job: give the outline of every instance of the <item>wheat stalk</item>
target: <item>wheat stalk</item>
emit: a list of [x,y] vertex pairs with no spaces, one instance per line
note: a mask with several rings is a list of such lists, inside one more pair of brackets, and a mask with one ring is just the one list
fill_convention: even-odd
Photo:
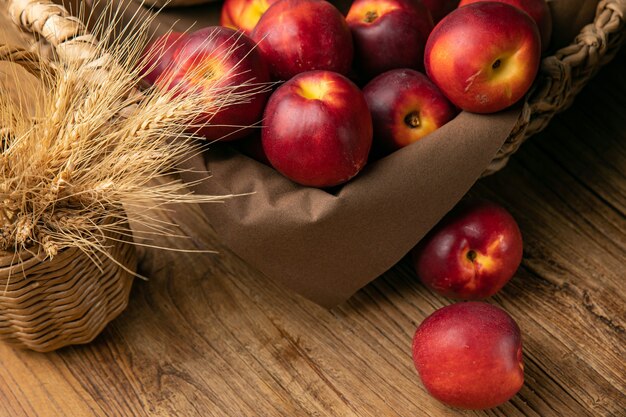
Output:
[[3,90],[0,94],[0,250],[17,252],[38,246],[46,257],[51,258],[66,247],[78,247],[96,260],[106,249],[103,237],[114,232],[125,233],[126,217],[124,207],[139,206],[136,221],[143,224],[152,234],[170,234],[169,227],[148,215],[147,206],[194,202],[199,203],[215,202],[230,196],[204,196],[189,194],[184,184],[175,180],[156,182],[152,180],[178,172],[177,165],[181,160],[204,150],[206,144],[199,141],[190,130],[201,116],[210,123],[210,116],[220,109],[249,99],[251,94],[266,90],[269,86],[250,84],[251,88],[242,94],[239,86],[223,88],[209,85],[195,92],[163,91],[152,88],[140,94],[137,89],[138,71],[142,45],[146,44],[148,21],[133,29],[129,26],[116,33],[113,25],[105,25],[100,22],[95,23],[95,32],[101,40],[88,62],[73,61],[41,65],[52,69],[42,71],[39,77],[43,87],[35,114],[28,114]]

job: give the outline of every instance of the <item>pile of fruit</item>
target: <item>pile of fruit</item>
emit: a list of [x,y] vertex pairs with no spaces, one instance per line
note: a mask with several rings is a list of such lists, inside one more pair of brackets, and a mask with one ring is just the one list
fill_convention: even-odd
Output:
[[[531,87],[550,39],[551,20],[546,0],[355,0],[345,17],[334,5],[322,0],[225,0],[219,26],[204,28],[190,34],[170,33],[153,41],[144,51],[143,78],[149,85],[182,93],[194,91],[226,92],[233,95],[233,104],[196,120],[200,133],[210,140],[232,141],[234,145],[301,185],[325,188],[342,184],[356,176],[367,163],[419,140],[454,118],[460,110],[485,114],[500,111],[519,101]],[[497,406],[515,395],[523,383],[521,332],[511,317],[499,308],[474,301],[450,305],[435,312],[420,325],[414,337],[413,354],[415,365],[427,390],[440,401],[458,407],[479,409]],[[515,273],[522,259],[522,237],[516,222],[506,210],[490,202],[464,202],[452,211],[413,249],[414,266],[422,282],[441,295],[463,300],[479,300],[496,294]]]
[[459,110],[481,113],[497,112],[519,101],[531,86],[537,73],[542,49],[548,45],[551,21],[545,0],[500,0],[496,2],[459,1],[383,0],[355,0],[345,17],[334,5],[322,0],[226,0],[223,6],[220,26],[204,28],[190,34],[170,33],[155,40],[146,49],[145,81],[163,88],[183,90],[207,89],[213,92],[237,86],[230,94],[246,101],[209,114],[197,123],[211,122],[199,132],[210,140],[235,141],[245,152],[270,165],[294,182],[307,186],[325,188],[345,183],[356,175],[367,163],[419,140],[455,117]]

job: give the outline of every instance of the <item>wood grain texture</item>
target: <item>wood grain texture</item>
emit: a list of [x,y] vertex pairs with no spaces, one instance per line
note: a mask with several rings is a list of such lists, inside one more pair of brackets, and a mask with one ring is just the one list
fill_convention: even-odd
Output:
[[492,410],[463,412],[445,407],[427,395],[413,367],[410,350],[414,329],[429,313],[451,302],[430,292],[419,283],[406,259],[337,309],[327,311],[279,287],[249,267],[219,244],[196,206],[154,213],[178,223],[188,238],[160,239],[153,243],[187,248],[216,249],[218,254],[175,253],[153,249],[142,249],[141,272],[151,279],[135,282],[129,308],[90,345],[72,347],[50,354],[37,354],[0,345],[0,416],[520,416],[624,416],[626,408],[625,328],[626,314],[626,78],[626,54],[623,50],[614,63],[602,70],[566,113],[556,117],[547,130],[526,143],[502,172],[480,181],[469,194],[493,199],[507,207],[518,220],[525,239],[524,261],[515,278],[491,302],[508,310],[523,331],[526,384],[512,401]]

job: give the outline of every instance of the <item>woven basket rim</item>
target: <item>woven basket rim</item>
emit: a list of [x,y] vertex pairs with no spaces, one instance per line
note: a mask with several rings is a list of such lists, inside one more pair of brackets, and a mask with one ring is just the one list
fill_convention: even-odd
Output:
[[[74,246],[67,246],[59,248],[58,253],[53,257],[48,257],[40,243],[33,242],[30,246],[22,247],[16,251],[12,251],[0,250],[0,279],[9,270],[29,267],[39,262],[48,260],[51,261],[56,258],[60,257],[71,256],[76,252],[82,250]],[[105,242],[115,233],[110,231],[105,231],[102,235],[98,237],[98,241]],[[107,216],[100,224],[109,224],[113,219]],[[125,242],[131,244],[133,242]]]
[[18,46],[2,43],[0,43],[0,61],[7,61],[13,64],[17,64],[29,72],[43,81],[46,81],[46,77],[41,77],[41,73],[53,73],[55,69],[52,63],[34,52]]

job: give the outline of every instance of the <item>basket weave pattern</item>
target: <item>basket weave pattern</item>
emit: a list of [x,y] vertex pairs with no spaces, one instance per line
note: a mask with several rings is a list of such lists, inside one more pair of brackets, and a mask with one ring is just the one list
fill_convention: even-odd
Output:
[[96,263],[76,247],[65,249],[51,260],[42,260],[37,255],[37,247],[18,253],[0,252],[0,339],[20,347],[42,352],[54,350],[68,345],[86,343],[94,339],[108,323],[126,308],[136,265],[135,247],[129,243],[129,235],[115,234],[107,238],[106,245],[110,247],[109,254],[115,261],[101,254],[102,262]]

